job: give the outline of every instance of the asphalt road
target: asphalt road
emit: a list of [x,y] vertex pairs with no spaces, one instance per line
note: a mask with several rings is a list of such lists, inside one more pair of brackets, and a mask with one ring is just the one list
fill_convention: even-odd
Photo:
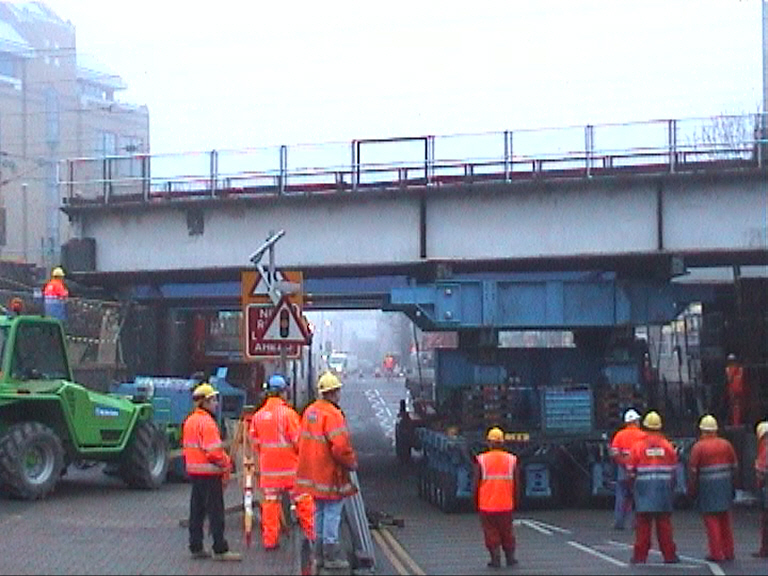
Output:
[[[734,511],[737,561],[720,565],[705,562],[706,539],[700,516],[693,510],[677,510],[672,519],[682,564],[664,565],[656,548],[645,567],[629,565],[633,533],[612,530],[612,511],[607,508],[521,511],[517,516],[518,565],[513,569],[492,570],[486,567],[487,558],[478,518],[474,512],[446,514],[418,497],[413,468],[398,464],[394,450],[394,424],[399,401],[405,393],[403,380],[370,379],[346,381],[341,404],[347,415],[354,444],[360,456],[359,478],[367,511],[383,512],[403,521],[403,527],[385,524],[371,531],[375,560],[373,573],[386,575],[515,573],[520,574],[768,574],[768,561],[750,557],[758,542],[757,509],[740,507]],[[85,470],[71,469],[51,496],[44,501],[30,502],[0,499],[0,574],[295,574],[299,572],[292,544],[286,539],[279,551],[262,551],[257,530],[251,548],[244,545],[239,511],[227,515],[227,534],[231,547],[245,553],[242,563],[190,560],[187,550],[187,530],[179,523],[187,517],[189,486],[183,483],[168,483],[156,491],[133,491],[98,468]],[[234,484],[226,492],[227,506],[236,508],[242,495]]]
[[383,511],[404,521],[404,527],[386,526],[374,532],[375,540],[381,544],[377,574],[467,574],[490,573],[541,574],[606,574],[629,573],[665,574],[768,574],[768,560],[752,558],[751,554],[758,546],[758,512],[756,508],[740,507],[734,508],[734,527],[737,557],[733,562],[718,564],[706,562],[706,536],[700,515],[693,509],[677,510],[673,515],[673,528],[681,564],[665,565],[655,543],[646,566],[629,565],[634,534],[630,531],[615,531],[610,501],[594,509],[528,510],[517,513],[518,564],[512,569],[495,570],[485,567],[488,559],[477,514],[470,512],[447,514],[418,497],[413,468],[399,464],[394,453],[394,423],[400,399],[404,397],[404,381],[372,378],[347,383],[341,405],[348,413],[353,439],[362,459],[360,475],[367,509]]

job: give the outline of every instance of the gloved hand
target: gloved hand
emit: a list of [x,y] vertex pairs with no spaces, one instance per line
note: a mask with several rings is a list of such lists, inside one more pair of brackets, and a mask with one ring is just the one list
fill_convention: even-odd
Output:
[[222,487],[225,488],[227,487],[231,478],[231,471],[232,470],[228,469],[223,472],[222,477]]

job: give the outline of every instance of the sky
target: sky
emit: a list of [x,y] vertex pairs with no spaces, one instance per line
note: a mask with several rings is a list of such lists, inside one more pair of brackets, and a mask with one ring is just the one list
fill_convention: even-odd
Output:
[[756,112],[763,102],[763,58],[761,0],[508,0],[504,2],[391,1],[386,2],[283,0],[279,2],[142,0],[121,3],[98,0],[47,0],[46,4],[76,27],[78,52],[94,57],[123,78],[128,87],[118,99],[149,106],[151,150],[157,153],[348,141],[357,138],[454,134],[749,113]]

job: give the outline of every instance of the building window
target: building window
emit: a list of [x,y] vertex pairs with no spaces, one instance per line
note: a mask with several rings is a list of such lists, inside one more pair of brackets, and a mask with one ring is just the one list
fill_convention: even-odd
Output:
[[46,114],[46,141],[50,147],[58,144],[60,140],[60,119],[59,100],[57,91],[50,86],[45,92]]

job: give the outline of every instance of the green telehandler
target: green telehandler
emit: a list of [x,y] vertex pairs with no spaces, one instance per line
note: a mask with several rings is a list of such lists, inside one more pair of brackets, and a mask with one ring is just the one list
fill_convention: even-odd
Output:
[[73,381],[63,327],[60,321],[52,317],[18,314],[6,311],[0,315],[0,491],[14,498],[29,500],[41,499],[51,493],[71,464],[105,462],[130,487],[156,490],[165,480],[169,465],[166,431],[155,422],[153,404],[135,401],[120,395],[95,392]]

